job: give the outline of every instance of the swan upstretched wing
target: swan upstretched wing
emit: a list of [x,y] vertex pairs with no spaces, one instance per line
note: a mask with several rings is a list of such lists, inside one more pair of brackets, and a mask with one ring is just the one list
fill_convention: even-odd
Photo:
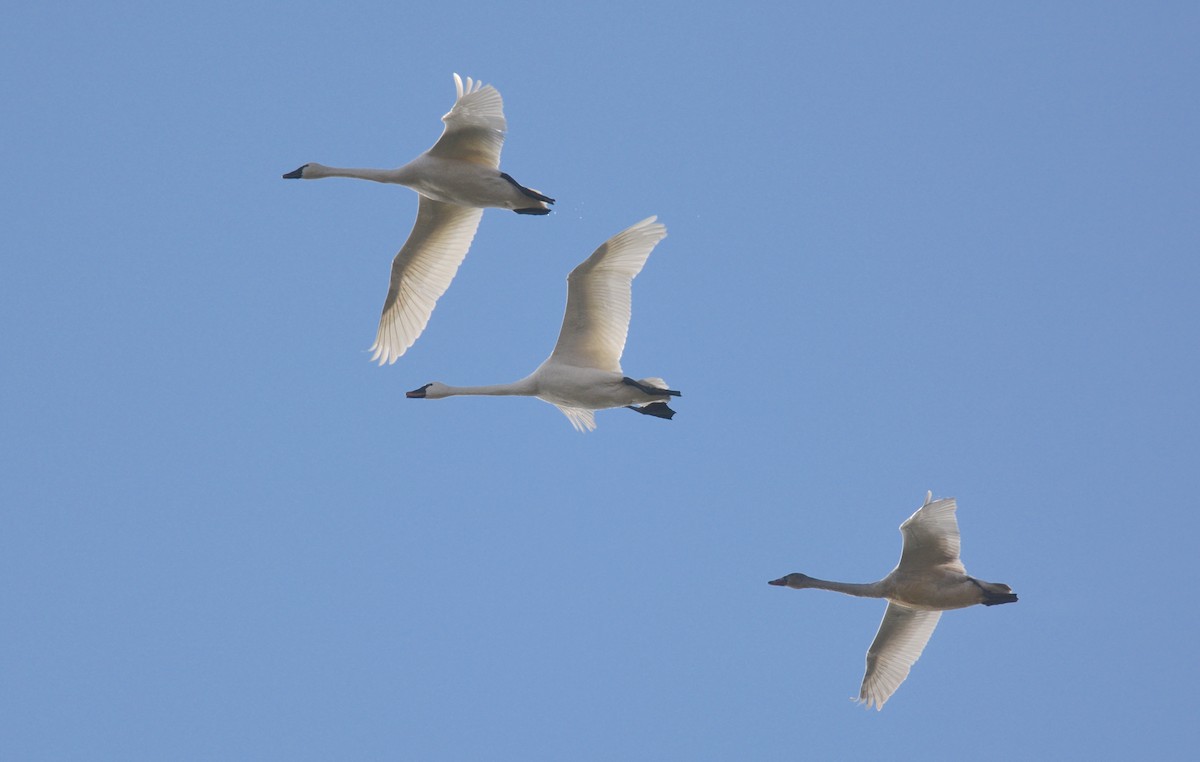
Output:
[[941,616],[941,611],[923,611],[889,602],[879,628],[866,656],[866,670],[860,691],[859,702],[880,709],[909,674],[911,666],[918,660]]
[[620,363],[631,315],[631,286],[633,278],[640,272],[655,245],[666,236],[666,228],[652,216],[611,237],[568,275],[568,297],[559,339],[548,361],[621,373]]
[[466,207],[440,202],[420,195],[417,218],[409,237],[392,262],[390,287],[384,304],[371,360],[392,364],[413,344],[423,331],[438,300],[452,281],[470,246],[484,209]]
[[900,526],[903,539],[902,555],[897,570],[904,571],[924,571],[940,566],[966,574],[960,559],[960,535],[955,514],[957,500],[950,498],[933,501],[929,492],[925,504]]
[[454,76],[458,95],[455,105],[443,118],[445,128],[438,141],[426,153],[436,157],[466,161],[496,169],[499,165],[506,127],[501,96],[492,85],[484,86],[468,77],[465,87],[457,72]]

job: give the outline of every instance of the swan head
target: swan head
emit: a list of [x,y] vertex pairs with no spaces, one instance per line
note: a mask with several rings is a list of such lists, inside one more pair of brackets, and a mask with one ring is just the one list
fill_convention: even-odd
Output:
[[431,382],[406,393],[406,398],[419,398],[438,399],[450,396],[448,387],[444,384],[437,382]]
[[769,581],[768,584],[778,586],[784,586],[796,589],[803,589],[812,587],[811,582],[812,578],[800,573],[791,573],[779,579]]
[[288,173],[281,176],[285,179],[316,179],[328,176],[328,168],[323,165],[316,163],[308,163]]

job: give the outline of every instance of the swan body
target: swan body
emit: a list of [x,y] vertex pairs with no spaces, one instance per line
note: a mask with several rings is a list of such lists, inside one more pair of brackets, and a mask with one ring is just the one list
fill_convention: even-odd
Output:
[[394,363],[416,341],[425,328],[438,299],[448,287],[470,247],[484,208],[495,207],[533,215],[548,214],[555,200],[519,183],[498,168],[506,127],[502,100],[495,88],[467,78],[465,86],[458,74],[454,74],[458,100],[443,118],[445,129],[435,145],[407,164],[395,169],[339,168],[312,162],[282,176],[286,179],[354,178],[407,186],[420,194],[417,218],[408,239],[393,260],[390,283],[371,356],[381,364]]
[[768,583],[798,589],[812,588],[830,590],[856,596],[888,599],[888,605],[876,636],[867,653],[866,669],[858,700],[879,710],[908,675],[912,665],[917,661],[944,611],[980,604],[987,606],[1016,602],[1018,598],[1008,585],[982,581],[967,575],[960,558],[960,537],[955,515],[956,502],[953,498],[934,501],[929,491],[924,504],[900,526],[903,539],[902,556],[896,568],[882,580],[870,583],[847,583],[822,580],[795,572]]
[[405,394],[409,398],[441,399],[452,396],[533,396],[558,407],[578,432],[595,430],[594,410],[628,407],[642,414],[670,419],[674,414],[665,401],[681,393],[672,389],[660,378],[633,379],[623,374],[620,364],[631,314],[631,286],[633,278],[640,272],[654,247],[666,234],[666,228],[652,216],[611,237],[568,276],[568,299],[559,339],[550,357],[528,376],[516,382],[486,386],[451,386],[435,381]]

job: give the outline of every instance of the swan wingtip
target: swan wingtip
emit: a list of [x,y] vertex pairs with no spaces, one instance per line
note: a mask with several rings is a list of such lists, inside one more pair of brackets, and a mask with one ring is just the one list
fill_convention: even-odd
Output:
[[404,352],[400,351],[398,352],[378,342],[367,350],[373,352],[370,361],[377,363],[380,367],[394,364]]
[[482,80],[476,80],[469,76],[465,77],[465,83],[462,77],[456,72],[452,74],[455,82],[457,99],[460,99],[467,95],[480,91],[484,86]]
[[667,237],[667,227],[662,223],[658,222],[658,215],[652,215],[630,227],[628,230],[646,234],[655,238],[658,242]]

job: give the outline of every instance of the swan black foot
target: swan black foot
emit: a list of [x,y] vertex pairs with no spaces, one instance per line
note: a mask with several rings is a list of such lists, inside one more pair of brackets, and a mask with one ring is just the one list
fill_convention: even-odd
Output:
[[[520,184],[507,173],[501,172],[500,177],[506,180],[528,197],[538,201],[550,204],[554,204],[556,200]],[[532,213],[524,210],[514,210],[520,213]],[[546,210],[541,212],[535,212],[541,214],[548,213]]]
[[535,215],[547,215],[552,211],[548,208],[536,207],[529,208],[515,209],[513,211],[518,214]]
[[978,587],[982,594],[982,605],[989,606],[999,605],[1018,601],[1018,596],[1011,592],[1011,588],[1007,585],[996,583],[984,582],[968,576],[969,580]]
[[626,407],[641,414],[667,419],[672,419],[676,412],[663,402],[655,402],[640,406],[630,405]]
[[986,593],[981,605],[990,606],[999,605],[1018,601],[1018,596],[1013,593],[998,594],[994,593]]
[[675,390],[663,389],[649,386],[631,378],[627,377],[623,377],[622,382],[635,388],[648,395],[655,396],[681,396],[681,392]]

